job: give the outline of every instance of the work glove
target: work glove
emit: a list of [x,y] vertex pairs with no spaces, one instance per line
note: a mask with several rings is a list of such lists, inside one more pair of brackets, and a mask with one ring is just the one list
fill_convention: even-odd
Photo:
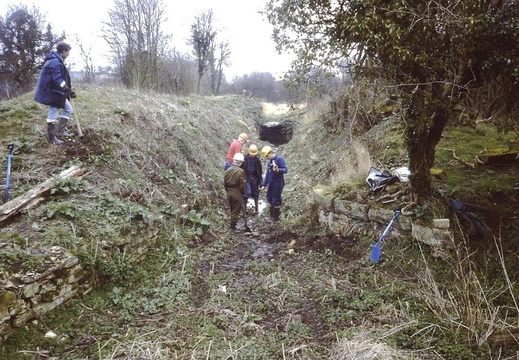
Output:
[[77,96],[75,92],[73,91],[72,90],[69,94],[70,98],[76,98]]
[[66,85],[62,88],[65,94],[67,94],[71,92],[71,89]]

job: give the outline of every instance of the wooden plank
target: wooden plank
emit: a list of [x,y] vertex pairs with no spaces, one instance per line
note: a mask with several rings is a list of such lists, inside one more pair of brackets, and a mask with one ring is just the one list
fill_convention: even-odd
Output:
[[55,185],[57,181],[66,180],[64,179],[76,177],[84,173],[86,170],[81,167],[81,164],[76,164],[65,170],[55,177],[49,179],[33,188],[24,194],[0,206],[0,225],[8,219],[21,212],[29,209],[39,204]]
[[492,165],[509,164],[518,161],[519,155],[518,151],[504,150],[493,150],[495,151],[490,151],[483,153],[477,155],[478,159],[485,165]]

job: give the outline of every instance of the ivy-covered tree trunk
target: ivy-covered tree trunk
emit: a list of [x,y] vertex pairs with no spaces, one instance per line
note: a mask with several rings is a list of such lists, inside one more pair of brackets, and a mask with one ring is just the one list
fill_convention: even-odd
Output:
[[409,97],[407,103],[405,120],[406,124],[405,133],[406,144],[409,158],[409,163],[411,174],[411,190],[420,200],[433,194],[433,190],[431,180],[430,169],[434,166],[436,145],[440,141],[442,132],[448,120],[448,109],[440,99],[433,100],[424,95],[424,92],[416,92]]

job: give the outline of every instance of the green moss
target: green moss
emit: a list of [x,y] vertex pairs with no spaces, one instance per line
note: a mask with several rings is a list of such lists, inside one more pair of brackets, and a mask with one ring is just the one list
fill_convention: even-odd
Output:
[[434,167],[430,169],[430,173],[432,177],[439,179],[443,179],[445,176],[445,169],[435,168]]
[[313,188],[313,192],[314,191],[322,196],[327,197],[333,197],[333,191],[330,187],[323,185],[317,185]]
[[15,292],[6,290],[0,290],[0,313],[3,313],[2,314],[17,302],[16,301],[17,297]]
[[504,134],[500,134],[495,127],[487,124],[481,124],[476,127],[447,127],[444,131],[441,141],[437,144],[437,149],[436,160],[441,163],[453,161],[452,150],[454,150],[456,155],[465,161],[472,162],[479,153],[490,151],[487,149],[508,149],[510,141],[517,139],[517,135],[513,133]]

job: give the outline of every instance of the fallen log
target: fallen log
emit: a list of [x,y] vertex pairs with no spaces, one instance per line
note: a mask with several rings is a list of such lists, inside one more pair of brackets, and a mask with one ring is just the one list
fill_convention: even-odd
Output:
[[81,175],[86,171],[81,166],[81,164],[76,164],[63,171],[58,175],[45,181],[22,195],[0,206],[0,225],[8,219],[21,212],[29,209],[39,204],[55,185],[59,181],[76,177]]
[[517,150],[497,149],[478,154],[478,159],[485,165],[495,165],[510,164],[519,161],[519,153]]

